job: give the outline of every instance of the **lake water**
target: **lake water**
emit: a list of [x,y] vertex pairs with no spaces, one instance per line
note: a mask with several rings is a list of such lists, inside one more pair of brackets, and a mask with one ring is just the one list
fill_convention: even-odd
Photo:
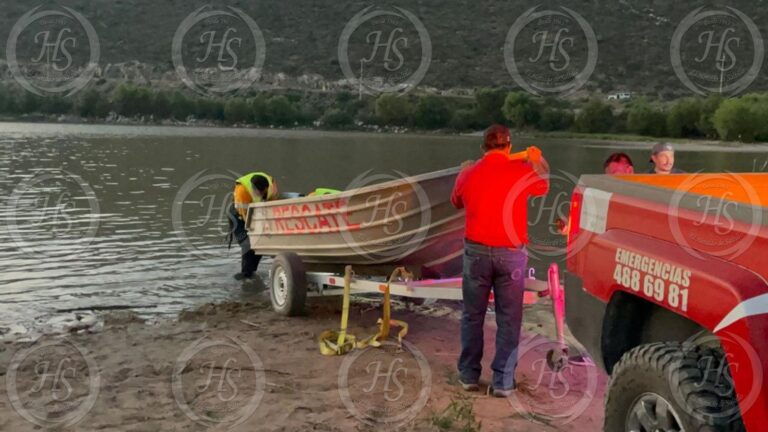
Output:
[[[29,327],[71,310],[98,307],[129,307],[145,316],[167,315],[204,302],[240,298],[243,287],[230,276],[239,270],[238,249],[226,250],[224,205],[236,175],[256,170],[274,174],[282,191],[308,192],[317,187],[345,189],[346,185],[364,178],[412,175],[448,168],[480,156],[479,137],[401,135],[238,129],[0,123],[0,326],[17,322]],[[553,188],[547,200],[532,204],[531,213],[534,265],[542,274],[549,261],[561,261],[563,240],[549,230],[554,217],[567,212],[568,196],[579,174],[600,172],[605,156],[618,149],[632,155],[638,170],[646,170],[649,145],[623,146],[617,144],[534,139],[515,139],[516,151],[533,144],[540,146],[553,168]],[[760,147],[723,148],[697,145],[678,147],[678,166],[689,171],[749,171],[767,169],[768,153]]]

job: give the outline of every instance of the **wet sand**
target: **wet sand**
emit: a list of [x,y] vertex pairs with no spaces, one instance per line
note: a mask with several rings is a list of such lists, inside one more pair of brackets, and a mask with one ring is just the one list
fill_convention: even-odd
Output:
[[[52,430],[105,431],[312,431],[412,430],[417,431],[595,431],[601,429],[605,375],[593,367],[573,365],[556,375],[543,367],[543,358],[551,343],[541,334],[552,334],[552,321],[547,302],[526,309],[517,375],[519,390],[507,400],[486,396],[495,327],[492,314],[487,319],[482,393],[465,393],[458,387],[455,367],[459,346],[459,314],[456,305],[415,306],[397,303],[393,315],[411,325],[403,351],[393,344],[357,350],[345,356],[327,357],[319,354],[317,337],[323,330],[339,328],[340,298],[310,299],[307,317],[285,318],[273,313],[263,292],[255,292],[244,301],[203,306],[183,313],[176,319],[149,325],[127,312],[109,313],[99,328],[74,330],[67,336],[44,335],[33,342],[0,344],[0,431],[33,431],[45,426]],[[350,318],[350,332],[359,336],[374,334],[379,313],[376,301],[366,299],[354,303]]]

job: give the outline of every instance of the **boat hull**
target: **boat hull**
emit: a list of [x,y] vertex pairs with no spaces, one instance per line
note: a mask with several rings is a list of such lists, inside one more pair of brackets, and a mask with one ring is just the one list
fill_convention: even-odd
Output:
[[455,168],[423,175],[403,178],[353,189],[339,194],[316,197],[308,197],[254,204],[250,206],[247,223],[251,247],[258,255],[276,255],[294,251],[307,264],[378,266],[382,267],[402,265],[427,277],[445,277],[460,274],[464,231],[464,212],[455,209],[450,202],[450,195],[460,168]]

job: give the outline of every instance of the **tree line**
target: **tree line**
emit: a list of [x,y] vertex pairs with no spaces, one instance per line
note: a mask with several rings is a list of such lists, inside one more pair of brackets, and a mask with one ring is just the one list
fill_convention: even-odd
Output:
[[752,93],[737,98],[725,99],[717,95],[706,97],[690,97],[668,102],[639,98],[626,102],[610,102],[597,98],[576,101],[534,96],[524,92],[499,89],[478,89],[473,97],[455,97],[432,95],[405,95],[385,94],[360,98],[347,92],[337,94],[290,91],[275,93],[252,93],[236,97],[206,97],[179,90],[159,90],[132,84],[122,84],[109,91],[90,89],[71,97],[57,96],[42,97],[8,86],[0,88],[0,114],[15,116],[30,114],[73,115],[90,119],[102,119],[116,115],[153,121],[167,120],[186,121],[193,119],[206,120],[228,124],[248,124],[263,127],[318,127],[330,129],[353,129],[374,126],[429,130],[468,131],[481,130],[493,123],[502,123],[517,129],[548,132],[563,131],[586,133],[632,134],[653,137],[700,138],[747,142],[768,141],[768,122],[760,120],[768,114],[768,93]]

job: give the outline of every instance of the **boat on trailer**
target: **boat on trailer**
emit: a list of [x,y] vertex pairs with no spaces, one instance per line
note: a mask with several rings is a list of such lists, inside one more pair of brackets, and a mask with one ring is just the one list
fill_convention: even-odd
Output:
[[460,275],[463,247],[464,212],[453,207],[450,201],[451,192],[460,168],[450,169],[373,184],[335,194],[303,197],[254,204],[250,206],[246,222],[252,250],[258,255],[275,256],[286,253],[295,253],[309,270],[342,273],[345,265],[354,265],[356,273],[388,275],[394,267],[405,266],[419,277],[442,278]]
[[[269,289],[273,309],[282,315],[291,316],[303,314],[307,297],[342,295],[346,292],[357,294],[386,293],[407,298],[455,300],[462,300],[462,273],[464,242],[464,211],[455,209],[449,200],[460,168],[450,169],[368,185],[335,194],[292,198],[250,205],[246,221],[251,248],[257,255],[274,256],[269,276]],[[553,306],[562,309],[563,303],[557,267],[554,263],[547,280],[536,280],[531,274],[525,281],[524,304],[533,304],[546,295],[558,299]],[[552,350],[548,357],[548,363],[557,363],[563,356]],[[558,338],[562,343],[562,323],[560,319]]]
[[[250,205],[246,220],[251,248],[258,255],[274,257],[269,277],[270,295],[274,311],[289,316],[302,314],[307,297],[338,295],[342,293],[347,266],[354,266],[354,276],[351,280],[351,291],[355,293],[382,293],[387,285],[394,295],[422,299],[461,300],[464,235],[464,211],[455,209],[449,200],[460,167],[373,184],[330,195],[298,197]],[[526,303],[532,303],[549,292],[547,281],[538,281],[532,277],[526,280]],[[387,276],[400,266],[408,270],[409,279],[387,280]]]

